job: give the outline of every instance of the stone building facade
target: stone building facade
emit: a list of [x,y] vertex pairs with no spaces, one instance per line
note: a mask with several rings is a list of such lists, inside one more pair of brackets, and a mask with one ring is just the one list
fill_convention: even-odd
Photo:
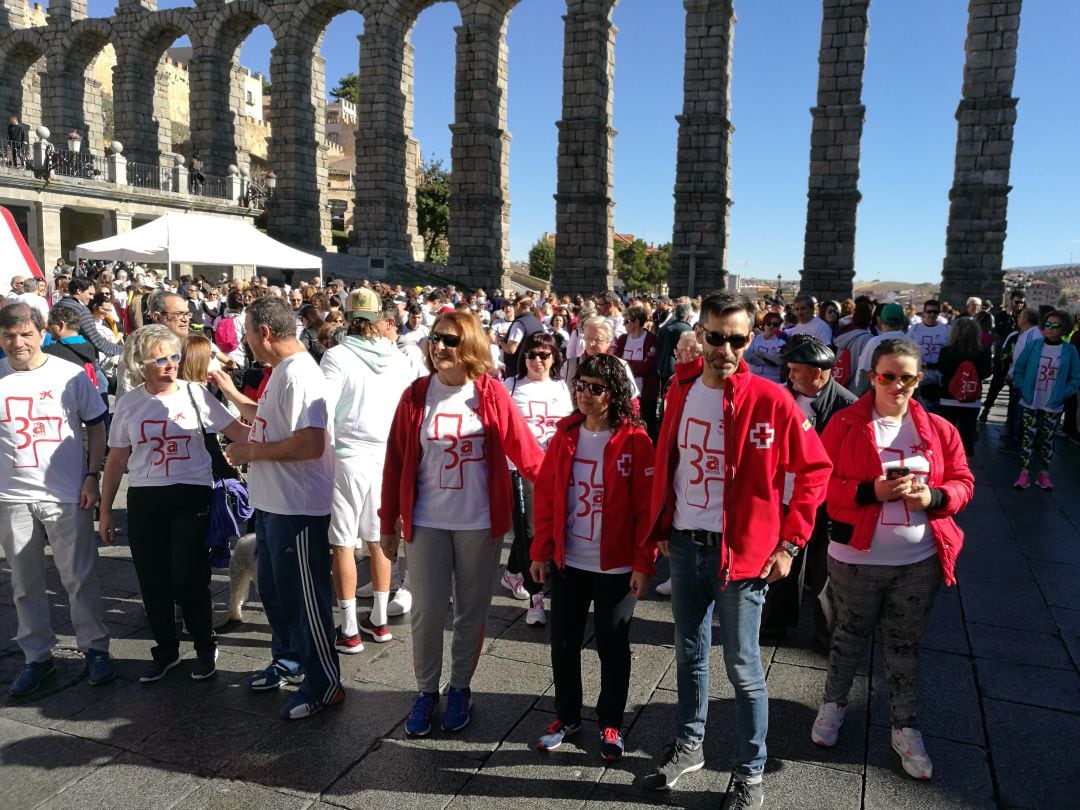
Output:
[[[272,131],[267,157],[278,178],[267,213],[271,235],[308,249],[329,244],[330,206],[326,195],[332,159],[327,141],[323,60],[318,55],[325,26],[338,13],[357,10],[365,21],[359,43],[353,214],[349,250],[372,275],[392,264],[417,262],[423,254],[416,223],[417,144],[413,136],[413,54],[410,35],[418,15],[438,0],[195,0],[194,7],[157,10],[155,0],[119,0],[113,17],[87,19],[86,0],[50,0],[44,27],[22,0],[0,0],[0,111],[43,122],[56,133],[79,128],[96,144],[102,125],[100,86],[87,71],[106,44],[116,50],[113,78],[115,133],[130,161],[155,165],[172,146],[170,129],[154,99],[161,92],[155,66],[177,38],[190,38],[190,139],[208,174],[225,176],[229,165],[242,165],[246,151],[243,92],[233,89],[239,46],[255,27],[267,24],[275,41],[271,56],[272,95],[267,118]],[[617,0],[544,0],[565,4],[562,113],[557,127],[556,284],[559,291],[588,293],[613,286],[613,93]],[[454,0],[462,19],[456,33],[455,104],[451,149],[450,256],[446,272],[463,284],[505,288],[509,275],[509,132],[507,128],[507,24],[517,0]],[[951,298],[991,294],[999,287],[1016,98],[1011,97],[1021,2],[970,0],[962,101],[957,111],[958,145],[943,273],[945,294]],[[672,293],[726,286],[733,122],[730,85],[735,13],[734,0],[683,0],[686,16],[683,108],[679,123],[671,284]],[[855,237],[863,108],[862,77],[866,56],[870,0],[823,0],[817,103],[811,111],[811,148],[802,288],[821,297],[850,295],[855,268]]]

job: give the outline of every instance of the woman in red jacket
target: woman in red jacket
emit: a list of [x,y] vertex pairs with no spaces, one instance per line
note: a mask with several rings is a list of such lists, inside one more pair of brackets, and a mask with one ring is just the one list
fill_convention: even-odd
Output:
[[402,395],[390,431],[385,458],[380,511],[380,544],[387,557],[396,559],[399,523],[408,546],[409,579],[413,590],[412,633],[414,670],[419,689],[406,724],[406,733],[416,736],[428,735],[438,703],[443,655],[443,632],[448,604],[453,594],[452,663],[447,707],[440,724],[445,732],[459,731],[469,723],[472,708],[470,684],[483,640],[504,535],[511,529],[512,498],[507,456],[526,479],[535,480],[544,456],[533,434],[503,386],[490,375],[492,360],[488,342],[478,318],[468,311],[448,311],[437,318],[429,334],[426,362],[433,373],[414,382]]
[[[574,380],[578,412],[560,420],[550,444],[535,489],[535,535],[531,548],[531,575],[537,583],[551,582],[551,643],[557,717],[537,743],[540,750],[556,750],[566,737],[580,730],[582,701],[581,650],[590,603],[594,607],[597,648],[601,664],[601,688],[596,712],[601,730],[600,754],[606,760],[618,760],[623,752],[621,725],[629,688],[630,668],[629,629],[637,597],[643,595],[654,569],[655,551],[644,548],[650,523],[649,504],[654,461],[653,443],[634,413],[632,394],[622,361],[612,355],[600,354],[582,359]],[[554,563],[550,578],[547,563]]]
[[825,504],[834,523],[828,561],[829,587],[836,617],[824,696],[812,730],[813,742],[827,747],[835,744],[858,663],[876,625],[881,629],[892,724],[892,747],[900,756],[904,770],[915,779],[930,779],[933,769],[917,727],[916,694],[916,654],[940,584],[955,585],[955,564],[964,536],[952,518],[971,500],[974,482],[957,429],[943,418],[927,412],[911,397],[921,379],[919,346],[906,339],[883,340],[871,355],[871,391],[832,418],[821,439],[834,464]]

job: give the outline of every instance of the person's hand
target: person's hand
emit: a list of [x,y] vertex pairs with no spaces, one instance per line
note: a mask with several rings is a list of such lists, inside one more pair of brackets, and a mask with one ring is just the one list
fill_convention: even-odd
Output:
[[887,502],[899,500],[910,493],[914,480],[914,475],[909,473],[908,475],[890,480],[883,475],[874,481],[875,496],[879,502]]
[[386,558],[392,562],[397,560],[400,539],[397,533],[394,534],[384,534],[380,535],[379,544],[382,552]]
[[640,599],[644,597],[647,591],[648,585],[650,579],[649,575],[636,571],[632,573],[629,584],[629,588],[630,592],[636,599]]
[[84,479],[80,492],[79,507],[84,510],[88,510],[94,507],[100,500],[100,496],[99,485],[96,477],[88,475]]
[[225,354],[225,360],[222,361],[222,366],[224,371],[228,372],[232,372],[238,369],[238,365],[235,360]]
[[103,508],[100,512],[98,533],[103,543],[107,545],[112,545],[115,541],[115,525],[112,510]]
[[761,570],[760,577],[770,584],[784,578],[789,574],[793,561],[793,557],[781,548],[772,553]]
[[660,553],[666,558],[670,556],[669,549],[669,543],[666,539],[661,541],[657,541],[656,545]]
[[248,442],[234,442],[227,445],[223,451],[226,459],[232,466],[241,466],[249,463],[254,460],[254,455],[253,444]]
[[221,390],[226,396],[235,395],[239,393],[230,375],[222,369],[218,369],[209,372],[210,382]]
[[546,582],[546,574],[547,564],[540,562],[534,561],[531,562],[529,571],[532,579],[535,583],[542,585]]
[[929,507],[931,500],[931,491],[929,486],[924,483],[919,482],[915,482],[912,486],[909,492],[903,499],[909,511],[924,511]]

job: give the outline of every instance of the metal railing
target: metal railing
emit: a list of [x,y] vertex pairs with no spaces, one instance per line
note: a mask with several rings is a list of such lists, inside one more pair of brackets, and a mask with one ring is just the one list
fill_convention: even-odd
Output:
[[171,171],[160,166],[128,161],[127,166],[127,181],[129,186],[139,188],[172,192],[172,175]]
[[208,175],[201,172],[191,171],[188,176],[189,194],[215,199],[229,199],[227,179],[223,177]]
[[3,139],[0,143],[0,160],[4,166],[29,171],[33,171],[33,153],[30,143]]
[[246,193],[241,199],[241,204],[253,209],[265,210],[268,200],[273,195],[271,191],[255,184],[249,182]]
[[85,179],[106,179],[106,169],[103,159],[99,162],[89,153],[53,149],[49,154],[49,167],[52,175]]

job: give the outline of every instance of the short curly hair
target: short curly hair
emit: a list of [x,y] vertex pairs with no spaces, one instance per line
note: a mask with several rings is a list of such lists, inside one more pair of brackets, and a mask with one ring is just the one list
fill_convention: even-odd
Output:
[[582,358],[575,374],[575,382],[583,377],[593,377],[602,380],[609,390],[608,420],[613,430],[627,424],[643,426],[633,402],[633,393],[625,365],[619,358],[608,354],[598,354]]

